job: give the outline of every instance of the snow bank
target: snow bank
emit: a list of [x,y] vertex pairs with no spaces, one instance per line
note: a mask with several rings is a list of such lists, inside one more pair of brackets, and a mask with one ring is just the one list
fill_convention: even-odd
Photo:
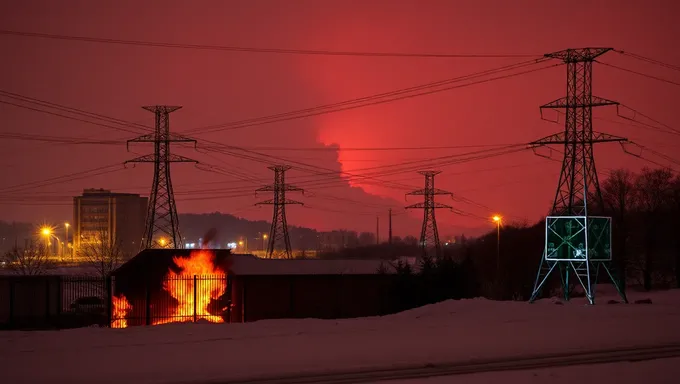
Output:
[[649,294],[631,293],[631,301],[650,297],[654,304],[605,304],[612,297],[600,296],[597,301],[602,305],[588,306],[583,298],[560,306],[547,299],[533,304],[521,302],[497,302],[480,299],[443,302],[390,316],[347,320],[271,320],[242,324],[170,324],[161,326],[120,329],[95,328],[55,331],[0,333],[0,370],[6,383],[64,382],[73,383],[167,383],[240,378],[272,374],[288,374],[421,363],[440,363],[480,358],[499,358],[541,353],[550,353],[639,346],[680,342],[680,290]]

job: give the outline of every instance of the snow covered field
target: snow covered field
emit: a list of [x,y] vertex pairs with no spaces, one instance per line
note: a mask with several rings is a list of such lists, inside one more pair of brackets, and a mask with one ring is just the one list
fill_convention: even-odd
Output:
[[680,357],[659,360],[593,365],[574,366],[561,368],[550,368],[535,370],[485,373],[409,380],[400,380],[390,381],[389,384],[486,384],[490,383],[523,384],[542,384],[546,383],[553,384],[604,384],[608,383],[625,384],[639,384],[643,383],[662,384],[677,384],[680,376]]
[[[551,299],[532,304],[517,302],[494,302],[480,299],[444,302],[385,317],[343,320],[273,320],[242,324],[169,324],[160,326],[119,329],[94,328],[47,332],[0,332],[0,368],[3,383],[57,382],[62,383],[196,383],[243,378],[376,368],[389,368],[419,364],[440,364],[478,359],[500,359],[547,353],[571,352],[576,354],[590,350],[680,343],[680,290],[652,293],[630,293],[630,301],[651,298],[654,304],[606,304],[611,295],[599,295],[597,306],[587,306],[582,298],[563,305],[555,305]],[[467,375],[450,378],[410,380],[401,383],[484,382],[499,378],[513,377],[523,383],[549,382],[562,383],[607,365]],[[666,383],[663,378],[679,372],[677,358],[647,362],[620,363],[624,370],[655,372],[645,383]],[[605,377],[590,382],[624,382],[630,375],[616,376],[615,381]]]

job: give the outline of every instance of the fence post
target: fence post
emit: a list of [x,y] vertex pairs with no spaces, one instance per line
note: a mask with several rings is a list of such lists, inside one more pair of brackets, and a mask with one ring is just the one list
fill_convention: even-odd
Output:
[[46,276],[45,281],[45,294],[46,298],[45,303],[46,301],[46,307],[45,320],[47,324],[51,324],[50,309],[50,278]]
[[14,328],[14,318],[15,286],[15,280],[12,278],[10,278],[9,283],[9,320],[10,328]]
[[197,313],[196,308],[197,310],[197,305],[196,300],[197,302],[197,275],[194,275],[193,294],[194,294],[193,301],[193,322],[196,323],[197,321]]
[[62,316],[63,298],[63,276],[59,276],[57,279],[58,284],[57,291],[57,305],[56,310],[58,326],[61,329],[63,322]]
[[149,285],[150,285],[149,281],[147,278],[146,287],[146,324],[147,326],[151,325],[151,308],[150,303],[151,293]]
[[227,302],[228,304],[227,309],[228,323],[231,323],[232,321],[233,294],[232,285],[233,279],[231,278],[231,274],[229,274],[224,277],[227,288],[226,290]]
[[110,327],[112,326],[113,318],[113,296],[112,279],[110,275],[106,277],[107,300],[107,314],[108,326]]

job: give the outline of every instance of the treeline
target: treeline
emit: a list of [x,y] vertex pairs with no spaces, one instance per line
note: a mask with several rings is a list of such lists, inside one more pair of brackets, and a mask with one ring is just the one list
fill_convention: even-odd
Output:
[[[448,254],[438,258],[427,257],[420,259],[416,265],[412,265],[400,259],[391,264],[396,271],[396,278],[388,295],[390,312],[398,312],[451,299],[458,299],[478,297],[480,293],[479,286],[474,268],[474,264],[469,257],[459,261],[453,259],[452,255]],[[378,273],[386,273],[389,269],[383,268]]]
[[[604,206],[589,204],[589,214],[612,216],[612,250],[615,268],[619,276],[626,276],[627,286],[637,286],[646,290],[680,287],[680,224],[680,178],[667,169],[644,169],[638,174],[622,168],[611,173],[609,177],[600,183]],[[500,232],[500,252],[498,252],[496,230],[490,230],[488,234],[475,239],[467,239],[452,245],[442,247],[444,258],[457,265],[458,271],[465,271],[464,283],[465,288],[459,287],[456,295],[464,297],[474,293],[498,300],[526,300],[530,297],[544,248],[545,234],[545,223],[542,219],[532,225],[524,224],[505,225]],[[341,252],[322,256],[329,258],[376,258],[388,260],[421,256],[417,246],[400,243],[350,249]],[[400,263],[401,273],[419,275],[421,266],[407,267]],[[424,293],[420,292],[418,302],[429,301]],[[556,289],[560,284],[547,284],[546,290]],[[605,283],[607,278],[601,273],[600,282]],[[412,284],[424,286],[428,284],[420,282]]]
[[[589,214],[612,216],[612,242],[613,266],[618,276],[625,276],[627,286],[635,286],[647,290],[680,287],[680,235],[677,221],[680,216],[680,178],[668,169],[650,169],[646,168],[637,173],[624,169],[615,170],[601,184],[603,205],[589,204]],[[495,230],[468,244],[464,252],[473,258],[480,282],[487,295],[500,299],[528,299],[532,291],[545,240],[544,219],[533,225],[507,226],[501,229],[500,248],[500,260],[497,260],[497,240]],[[599,282],[606,283],[608,278],[601,273]],[[595,196],[590,196],[591,202],[596,202]]]
[[622,169],[614,172],[602,185],[602,191],[605,204],[604,212],[613,219],[612,249],[619,268],[627,277],[627,282],[642,285],[646,290],[680,285],[680,237],[678,221],[680,217],[680,178],[668,169],[644,169],[638,174]]

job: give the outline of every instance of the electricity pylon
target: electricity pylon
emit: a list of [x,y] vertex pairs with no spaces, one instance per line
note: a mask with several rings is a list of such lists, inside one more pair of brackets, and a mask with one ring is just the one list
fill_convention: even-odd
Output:
[[434,256],[439,257],[441,254],[441,247],[435,215],[435,210],[441,208],[453,209],[452,207],[441,203],[435,202],[435,195],[448,195],[452,196],[453,193],[435,188],[434,183],[434,177],[442,171],[420,171],[419,173],[425,176],[425,188],[408,193],[405,195],[421,195],[425,197],[423,203],[418,203],[404,207],[407,209],[424,209],[424,217],[421,231],[420,242],[420,246],[423,252],[423,256]]
[[148,203],[145,230],[142,237],[141,250],[152,248],[185,248],[180,232],[177,212],[171,180],[170,163],[178,162],[183,163],[199,163],[192,159],[170,153],[170,143],[179,142],[191,142],[196,144],[196,140],[170,133],[169,114],[181,108],[180,106],[173,106],[155,105],[142,108],[155,114],[155,123],[154,132],[127,141],[128,149],[130,143],[154,143],[154,154],[144,155],[125,162],[126,163],[154,163],[154,178]]
[[292,253],[285,210],[285,206],[293,204],[303,205],[303,203],[286,198],[286,192],[300,192],[304,193],[304,190],[285,183],[285,172],[292,167],[285,165],[267,167],[275,172],[274,184],[263,187],[256,190],[258,192],[273,192],[275,198],[257,203],[256,205],[273,205],[274,209],[269,238],[268,249],[267,247],[266,258],[292,258]]
[[625,138],[592,131],[592,107],[618,105],[617,102],[592,95],[592,65],[596,58],[613,48],[584,48],[580,49],[569,49],[544,55],[566,62],[567,68],[567,96],[540,107],[542,109],[565,109],[565,130],[531,143],[532,147],[559,144],[564,145],[564,158],[551,216],[546,217],[546,237],[544,250],[530,301],[534,301],[552,272],[557,269],[560,275],[565,299],[569,299],[570,275],[572,271],[582,287],[590,303],[594,304],[594,289],[601,266],[605,270],[623,299],[627,301],[624,292],[625,283],[614,277],[611,261],[611,217],[593,216],[591,210],[602,210],[604,206],[593,154],[593,144],[608,142],[626,142]]

